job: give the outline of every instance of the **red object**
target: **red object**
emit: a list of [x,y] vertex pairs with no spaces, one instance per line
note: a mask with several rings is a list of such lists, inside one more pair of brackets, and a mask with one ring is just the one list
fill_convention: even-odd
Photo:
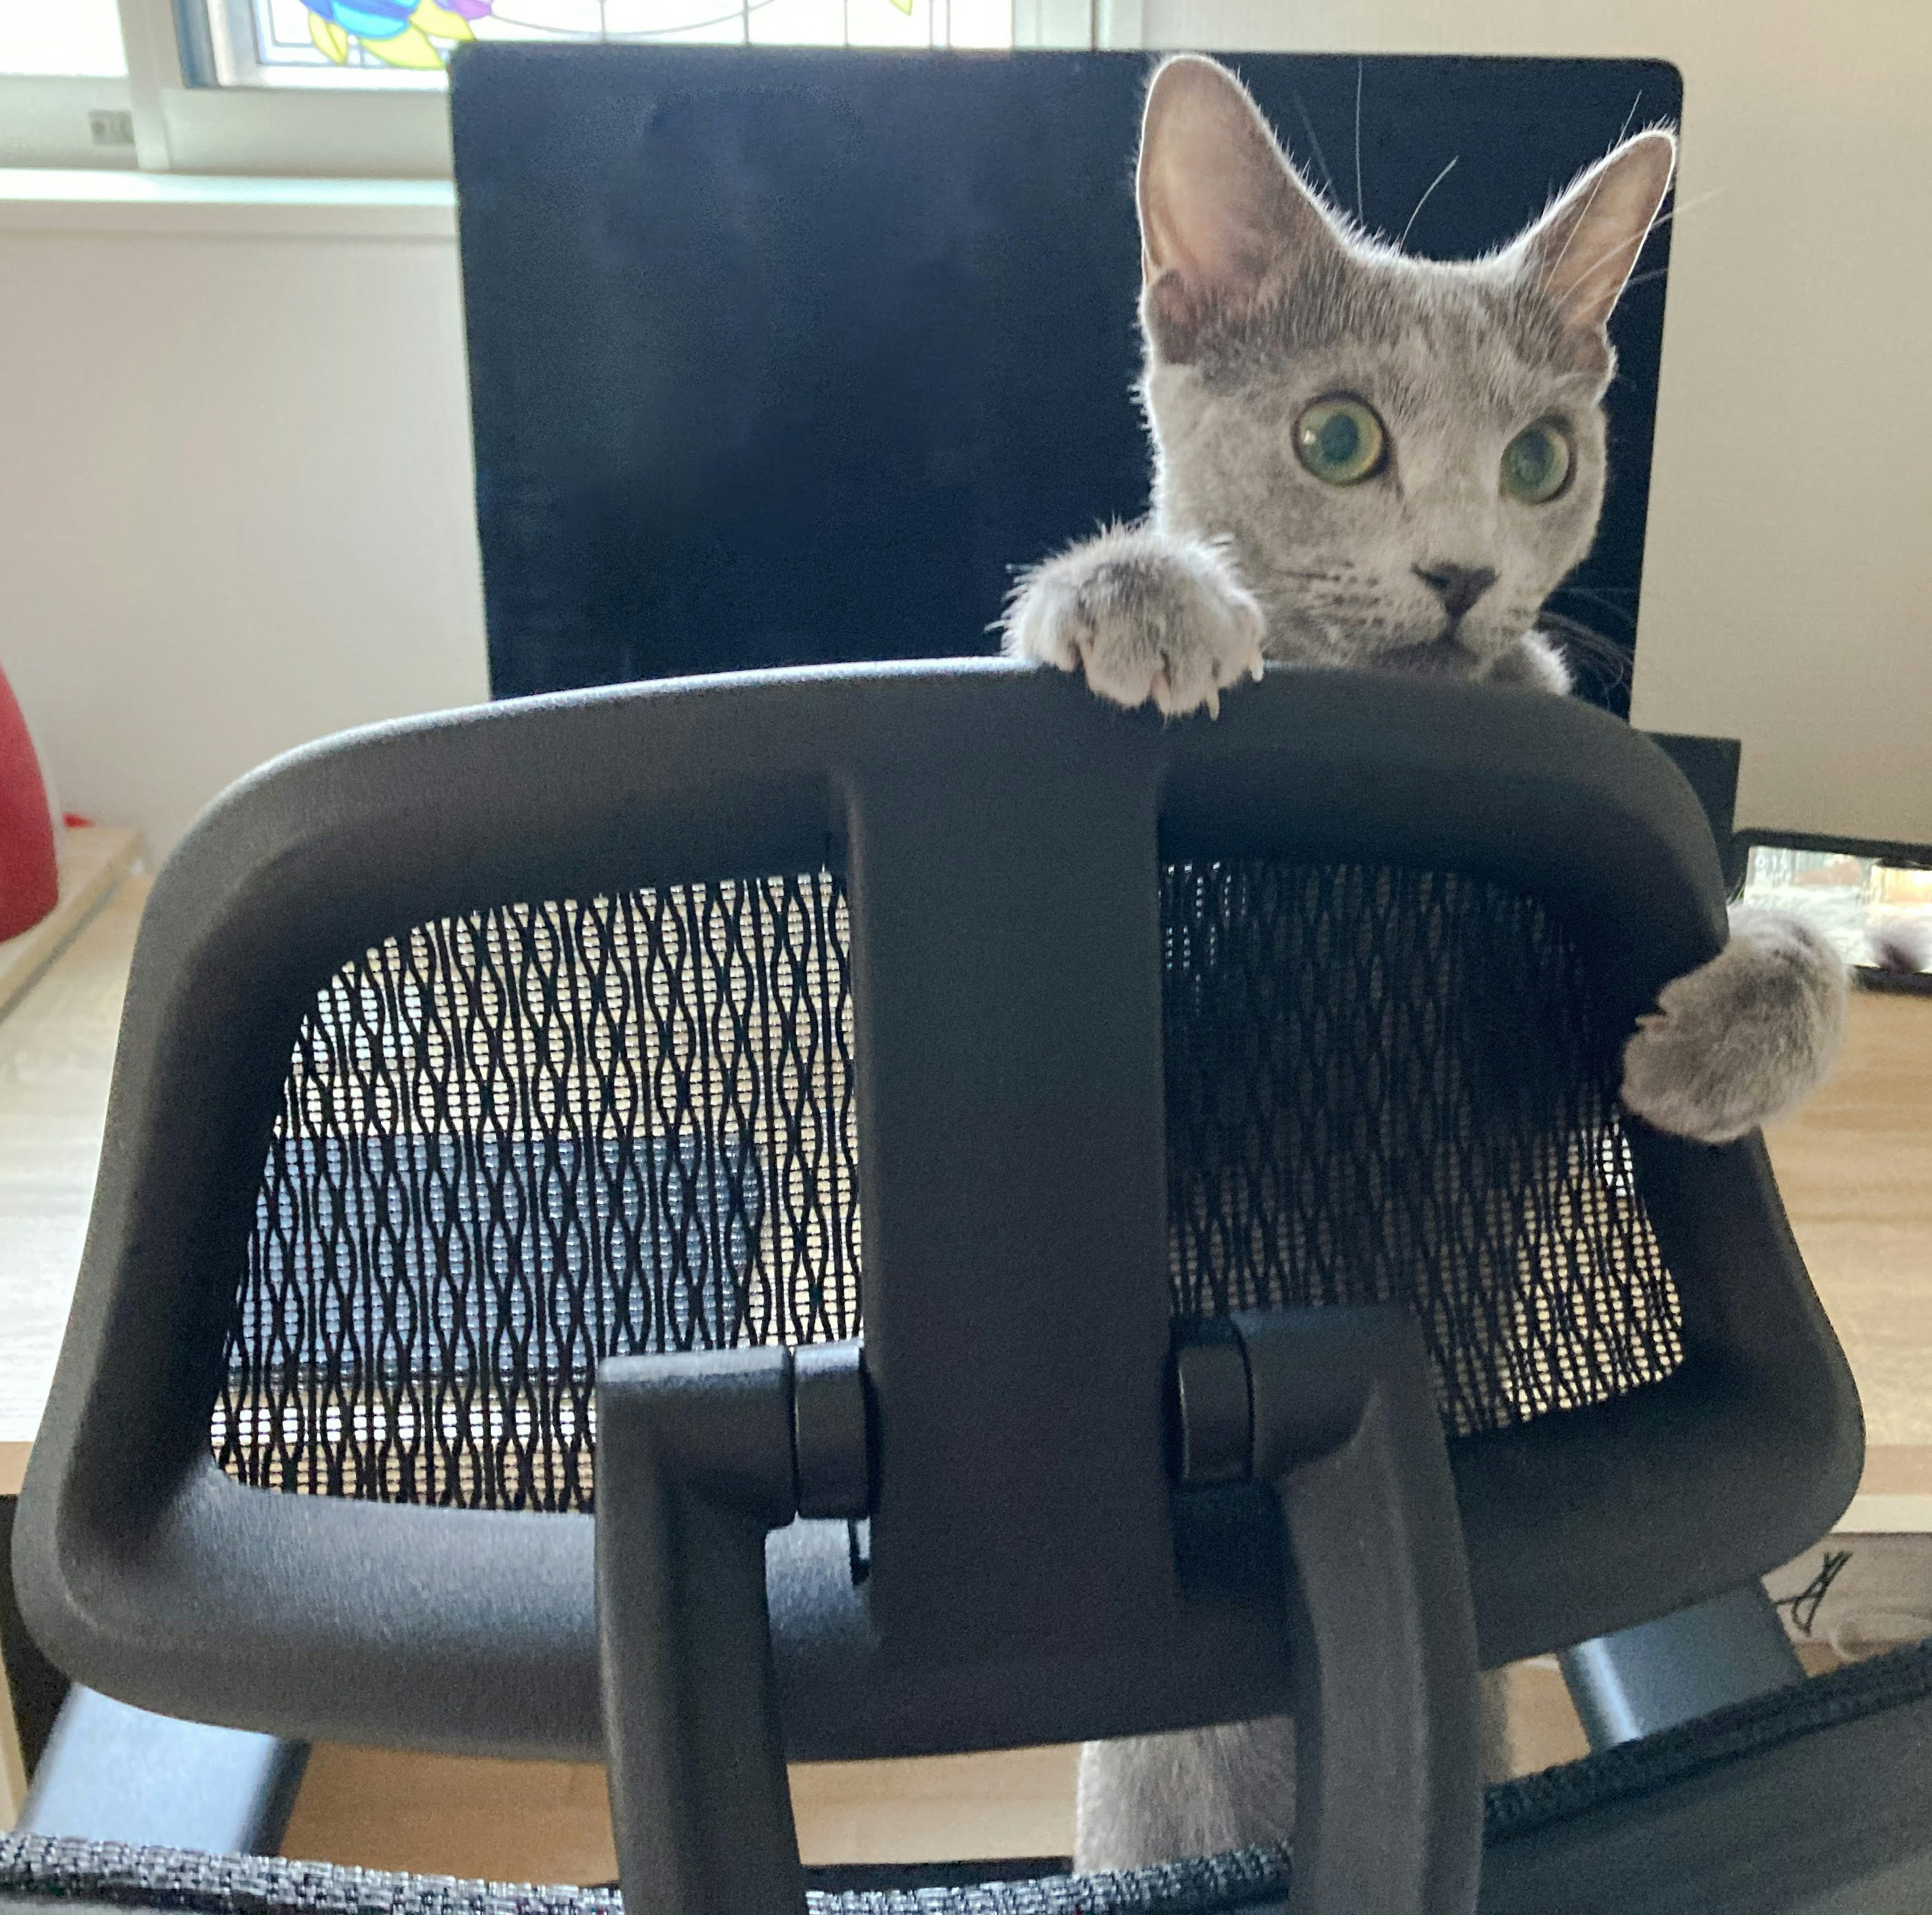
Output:
[[3,673],[0,673],[0,941],[17,935],[38,923],[54,908],[59,893],[53,829],[45,780],[22,715]]

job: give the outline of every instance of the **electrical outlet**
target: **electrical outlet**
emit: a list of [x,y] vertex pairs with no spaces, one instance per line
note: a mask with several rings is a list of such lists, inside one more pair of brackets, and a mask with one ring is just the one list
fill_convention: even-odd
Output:
[[131,113],[124,110],[94,110],[88,112],[88,119],[92,143],[97,147],[115,147],[132,146],[136,140]]

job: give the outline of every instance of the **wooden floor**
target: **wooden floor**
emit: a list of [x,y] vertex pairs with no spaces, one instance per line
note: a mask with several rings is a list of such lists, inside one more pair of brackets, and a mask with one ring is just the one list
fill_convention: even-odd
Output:
[[1766,1133],[1781,1193],[1811,1277],[1852,1364],[1864,1406],[1868,1443],[1877,1447],[1932,1446],[1932,996],[1858,992],[1853,998],[1845,1052],[1833,1079],[1796,1115]]
[[[105,903],[68,927],[69,938],[56,962],[27,988],[0,1019],[0,1494],[13,1494],[50,1382],[85,1236],[130,953],[151,881],[125,876]],[[136,848],[133,833],[99,833],[117,839],[124,868]],[[90,847],[89,870],[106,848]],[[96,834],[70,832],[69,844]]]
[[[289,1855],[368,1866],[513,1880],[595,1883],[616,1875],[601,1766],[477,1760],[323,1745],[315,1751],[283,1847]],[[1072,1847],[1075,1747],[1062,1745],[980,1757],[949,1757],[884,1763],[794,1765],[790,1773],[802,1856],[808,1863],[1066,1856]]]

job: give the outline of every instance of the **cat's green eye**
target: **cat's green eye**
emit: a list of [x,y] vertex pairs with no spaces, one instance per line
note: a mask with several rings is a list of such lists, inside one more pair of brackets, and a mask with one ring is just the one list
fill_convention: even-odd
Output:
[[1570,476],[1573,456],[1570,440],[1562,427],[1553,421],[1544,421],[1526,428],[1510,441],[1502,455],[1501,474],[1502,488],[1508,495],[1525,503],[1539,504],[1555,498],[1564,490]]
[[1333,486],[1348,486],[1369,478],[1382,467],[1386,448],[1386,434],[1381,420],[1365,401],[1346,394],[1320,400],[1307,407],[1296,423],[1294,446],[1301,463],[1315,477]]

